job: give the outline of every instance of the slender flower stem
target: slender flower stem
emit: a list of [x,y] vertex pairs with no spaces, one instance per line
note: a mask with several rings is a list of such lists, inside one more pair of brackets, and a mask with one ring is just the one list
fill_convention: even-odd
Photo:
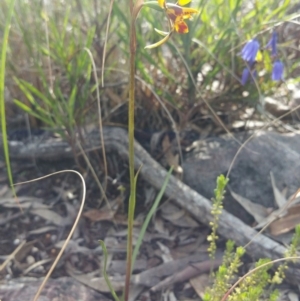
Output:
[[129,90],[129,95],[128,118],[128,128],[129,150],[129,163],[130,185],[130,193],[128,215],[128,226],[127,249],[127,264],[125,286],[124,297],[124,301],[128,301],[129,294],[129,290],[132,267],[132,246],[133,230],[134,210],[135,212],[136,195],[135,191],[136,187],[135,183],[134,166],[134,123],[135,85],[135,65],[136,43],[135,20],[133,14],[132,3],[130,0],[131,4],[131,18],[130,41],[130,67]]

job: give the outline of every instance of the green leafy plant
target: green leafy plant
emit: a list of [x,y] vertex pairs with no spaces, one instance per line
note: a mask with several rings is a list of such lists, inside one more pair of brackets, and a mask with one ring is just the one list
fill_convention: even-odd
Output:
[[212,201],[213,203],[211,212],[214,218],[214,220],[210,222],[210,225],[212,229],[212,233],[207,238],[210,243],[210,245],[208,249],[209,254],[211,258],[214,258],[216,250],[216,242],[218,238],[217,231],[218,227],[218,223],[219,217],[222,212],[223,206],[223,201],[225,192],[225,188],[229,180],[227,177],[226,179],[224,175],[222,175],[217,178],[216,184],[217,184],[216,188],[214,192],[215,196]]
[[12,187],[15,196],[16,196],[15,191],[13,187],[13,180],[10,163],[7,135],[6,121],[5,106],[5,86],[6,62],[6,58],[8,47],[8,43],[9,33],[11,25],[11,21],[14,13],[14,9],[15,1],[13,0],[8,3],[9,8],[4,28],[3,41],[2,41],[0,65],[0,107],[1,127],[3,146],[5,160],[9,182]]
[[230,287],[233,280],[238,271],[238,268],[242,265],[241,258],[245,254],[245,249],[239,246],[234,253],[234,242],[228,241],[226,245],[226,250],[223,259],[223,264],[219,268],[215,275],[213,275],[214,283],[212,287],[207,289],[204,298],[205,301],[219,301],[222,297],[227,291]]
[[[95,28],[88,29],[87,35],[78,40],[78,36],[75,32],[69,36],[67,33],[66,24],[62,33],[54,20],[47,21],[50,28],[52,42],[48,48],[41,46],[37,47],[37,50],[41,56],[50,57],[52,66],[48,66],[46,70],[38,67],[40,78],[40,89],[38,89],[32,84],[26,80],[15,78],[16,83],[23,93],[28,103],[15,99],[15,103],[24,111],[39,119],[47,126],[51,129],[57,129],[71,141],[74,139],[74,130],[85,122],[85,116],[84,112],[89,104],[88,102],[93,89],[90,84],[91,78],[91,62],[89,56],[83,49],[90,48],[94,36]],[[49,88],[48,72],[53,68],[59,68],[60,74],[56,75],[55,80],[51,81]],[[68,13],[63,23],[68,23]],[[68,42],[68,48],[65,47],[66,41]]]

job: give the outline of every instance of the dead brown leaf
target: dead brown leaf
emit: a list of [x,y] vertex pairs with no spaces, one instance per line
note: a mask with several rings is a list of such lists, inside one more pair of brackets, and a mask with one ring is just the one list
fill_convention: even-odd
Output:
[[[126,273],[126,261],[124,260],[112,260],[108,268],[108,273],[112,275],[117,274],[121,275],[125,275]],[[137,259],[135,262],[133,269],[133,271],[138,271],[136,270],[142,271],[146,269],[147,267],[147,261],[144,259]]]
[[171,143],[168,135],[165,135],[162,141],[162,147],[164,154],[164,155],[169,166],[173,166],[175,171],[179,173],[182,173],[182,168],[183,167],[179,166],[179,154],[174,155],[172,149],[172,145]]
[[26,242],[22,247],[15,255],[15,261],[16,259],[19,263],[20,262],[31,252],[32,248],[36,241],[35,239],[34,241]]
[[288,208],[287,213],[286,215],[272,222],[269,227],[270,231],[271,234],[276,236],[279,235],[286,233],[294,229],[297,224],[300,224],[300,204],[295,205],[295,206]]
[[276,184],[274,176],[272,172],[270,173],[272,186],[275,200],[278,207],[279,208],[281,208],[286,204],[287,200],[283,194],[280,191],[277,187]]
[[230,189],[229,190],[230,192],[233,197],[248,213],[252,215],[257,223],[261,223],[262,221],[266,219],[266,217],[270,214],[270,210],[259,204],[254,203],[248,199],[234,192]]
[[93,222],[104,221],[110,221],[114,218],[116,211],[111,210],[107,209],[103,210],[96,209],[92,209],[83,213],[83,216],[87,218],[91,221]]
[[72,224],[73,223],[73,219],[68,216],[66,217],[61,216],[55,212],[46,208],[42,208],[38,209],[34,209],[30,211],[32,214],[37,215],[50,222],[58,226],[67,226]]
[[173,224],[177,226],[183,227],[194,228],[199,227],[199,225],[185,210],[181,209],[170,202],[163,205],[160,210],[162,217],[163,218],[167,220]]
[[208,260],[201,262],[191,264],[174,274],[166,278],[151,288],[151,291],[154,292],[161,290],[172,284],[186,281],[197,275],[208,272],[212,269],[214,269],[218,267],[222,264],[222,258],[218,258],[213,261],[209,260]]
[[[97,277],[98,272],[100,271],[96,271],[86,274],[82,274],[71,266],[71,264],[67,263],[66,266],[66,270],[69,275],[81,283],[96,290],[97,291],[106,293],[110,293],[109,287],[107,285],[106,281],[104,277]],[[124,284],[124,277],[109,277],[112,286],[116,292],[119,292],[123,290]]]
[[113,106],[117,106],[123,103],[124,102],[122,98],[117,94],[115,93],[113,89],[108,88],[107,87],[106,92],[109,98],[112,102]]

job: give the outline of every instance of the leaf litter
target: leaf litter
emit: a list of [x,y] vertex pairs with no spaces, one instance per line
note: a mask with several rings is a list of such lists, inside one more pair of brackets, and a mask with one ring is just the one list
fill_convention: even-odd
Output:
[[[160,206],[153,218],[150,226],[145,235],[141,250],[133,270],[131,301],[145,297],[149,299],[160,291],[165,291],[167,298],[178,299],[178,293],[188,299],[195,294],[201,297],[204,291],[211,263],[207,253],[206,239],[209,229],[201,225],[182,209],[168,201]],[[10,234],[16,239],[14,247],[11,241],[6,243],[11,254],[23,241],[24,245],[20,250],[23,255],[16,260],[16,256],[9,257],[9,252],[1,253],[7,260],[1,277],[12,278],[23,276],[41,279],[45,274],[63,244],[74,219],[78,205],[76,196],[81,194],[79,189],[75,190],[76,184],[63,185],[64,178],[59,182],[55,182],[54,189],[50,194],[53,198],[26,196],[20,196],[19,201],[26,212],[16,218],[7,221],[5,225],[6,229],[17,228]],[[118,192],[111,200],[110,209],[104,205],[98,209],[98,202],[92,196],[81,219],[79,226],[53,276],[56,277],[69,276],[86,285],[102,293],[108,293],[108,289],[101,271],[102,259],[102,250],[97,240],[104,239],[109,253],[108,272],[117,291],[121,291],[124,285],[126,241],[126,215],[123,202],[125,197]],[[232,195],[247,207],[250,213],[254,214],[257,224],[265,224],[276,210],[272,212],[270,208],[263,208],[256,205],[231,191]],[[4,185],[0,190],[4,192],[0,200],[1,215],[0,220],[18,213],[19,208],[14,199],[8,195]],[[298,215],[297,207],[285,210],[287,215],[276,219],[282,223],[290,222],[288,228],[292,228],[295,222],[293,218]],[[145,184],[139,194],[144,193],[145,206],[151,206],[151,202],[155,197],[155,191]],[[146,213],[145,208],[137,214],[135,221],[134,236],[136,240]],[[282,202],[284,194],[275,190],[275,179],[272,180],[275,198]],[[219,249],[215,267],[219,266],[222,253]],[[276,233],[276,221],[270,226]],[[199,283],[203,281],[202,289]]]
[[[10,236],[5,242],[6,248],[1,249],[0,260],[6,261],[0,277],[5,278],[29,277],[37,279],[42,279],[64,243],[69,230],[75,218],[78,207],[77,197],[80,193],[80,187],[73,177],[61,177],[43,185],[37,184],[34,197],[26,194],[27,189],[22,189],[18,192],[19,200],[24,212],[20,214],[18,205],[7,187],[0,185],[0,224],[2,220]],[[157,285],[163,288],[171,288],[170,294],[175,298],[173,284],[179,281],[188,283],[189,277],[195,277],[184,270],[200,262],[209,262],[205,243],[208,229],[200,225],[183,210],[168,201],[162,204],[153,217],[149,227],[144,237],[140,252],[133,269],[131,301],[146,296],[150,299],[150,288]],[[98,242],[100,238],[105,241],[109,254],[108,272],[116,289],[122,291],[124,284],[126,253],[127,225],[124,197],[120,190],[116,192],[110,199],[110,209],[103,204],[100,208],[92,193],[90,194],[88,204],[81,218],[78,228],[53,274],[53,278],[69,276],[86,285],[103,293],[108,293],[108,288],[101,273],[102,259],[102,250]],[[134,225],[134,241],[136,241],[147,212],[146,208],[151,206],[157,192],[150,185],[143,185],[139,190],[140,197],[144,195],[144,207],[137,213]],[[22,245],[16,256],[13,251]],[[1,237],[6,237],[2,231]],[[167,160],[173,160],[170,156]],[[203,273],[200,268],[199,273]]]

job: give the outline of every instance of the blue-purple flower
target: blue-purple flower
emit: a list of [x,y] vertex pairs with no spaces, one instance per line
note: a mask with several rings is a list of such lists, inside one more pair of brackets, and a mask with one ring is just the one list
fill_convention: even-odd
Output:
[[243,48],[241,53],[241,57],[247,62],[251,64],[255,62],[256,57],[260,46],[259,42],[255,39],[251,39],[253,40],[248,41]]
[[[257,39],[252,39],[245,44],[241,52],[242,59],[246,62],[246,66],[243,70],[240,83],[245,86],[250,76],[253,80],[257,76],[256,65],[263,61],[263,57],[259,50],[260,49],[260,45]],[[274,30],[270,39],[265,48],[271,51],[271,59],[273,62],[273,68],[271,77],[273,81],[283,81],[284,65],[280,60],[279,61],[277,47],[278,35]]]
[[249,77],[250,73],[250,71],[248,67],[245,67],[243,70],[242,76],[241,79],[241,84],[244,85],[245,85]]
[[272,36],[270,40],[266,46],[266,48],[270,48],[271,49],[271,53],[273,57],[276,57],[277,55],[277,41],[278,37],[276,32],[274,31],[273,30]]
[[283,80],[283,76],[284,66],[282,62],[278,60],[276,61],[275,61],[273,65],[272,76],[272,80],[275,81],[279,81]]
[[256,77],[257,75],[257,71],[255,69],[251,71],[248,66],[243,69],[243,71],[241,79],[241,84],[244,85],[247,83],[249,76],[253,77],[252,78],[252,79]]

